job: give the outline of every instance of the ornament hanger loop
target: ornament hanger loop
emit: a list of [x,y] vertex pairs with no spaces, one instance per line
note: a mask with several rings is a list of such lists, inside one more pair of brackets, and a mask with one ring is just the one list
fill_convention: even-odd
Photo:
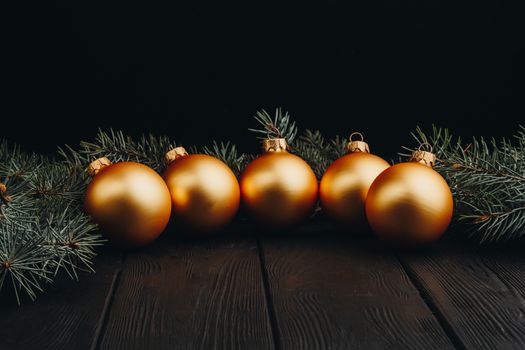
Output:
[[432,145],[427,142],[422,142],[418,148],[419,151],[424,151],[432,153],[433,152],[433,148]]
[[[349,141],[347,145],[347,151],[351,153],[360,152],[370,153],[369,147],[367,143],[365,141],[364,143],[364,138],[362,134],[359,132],[352,132],[349,137]],[[352,138],[357,135],[360,139],[359,141]]]
[[360,141],[363,142],[364,140],[364,135],[359,132],[352,132],[349,137],[350,142],[351,141],[355,141],[353,140],[353,136],[357,135],[358,136],[360,137]]
[[411,161],[417,162],[431,167],[434,167],[436,160],[436,156],[432,152],[433,149],[431,145],[427,142],[422,142],[416,151],[413,152],[411,157]]

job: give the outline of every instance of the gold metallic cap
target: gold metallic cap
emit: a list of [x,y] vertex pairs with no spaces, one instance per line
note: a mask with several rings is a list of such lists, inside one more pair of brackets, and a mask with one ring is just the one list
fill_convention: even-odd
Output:
[[88,172],[92,177],[96,175],[103,169],[108,166],[112,164],[112,163],[109,159],[105,157],[101,157],[91,162],[88,168]]
[[169,151],[165,154],[165,159],[168,164],[181,157],[188,156],[188,152],[186,151],[184,147],[177,147]]
[[[347,145],[347,150],[349,153],[360,152],[366,153],[370,153],[369,147],[368,143],[364,142],[364,138],[362,134],[358,132],[354,132],[349,136],[349,141]],[[355,136],[355,135],[359,136],[362,140],[353,140],[353,136]]]
[[288,145],[285,138],[276,138],[274,139],[265,139],[262,144],[263,152],[286,152],[287,150]]
[[[432,153],[432,147],[429,143],[424,143],[419,146],[419,148],[412,153],[410,161],[415,162],[417,162],[427,166],[434,167],[436,161],[436,157],[434,153]],[[422,149],[425,146],[430,150],[426,151]]]

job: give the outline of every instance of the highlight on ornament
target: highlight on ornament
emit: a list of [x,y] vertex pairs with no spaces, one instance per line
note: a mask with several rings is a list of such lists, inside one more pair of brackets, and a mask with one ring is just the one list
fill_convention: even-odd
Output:
[[169,165],[163,176],[171,195],[173,221],[191,234],[208,234],[218,232],[233,220],[238,210],[240,202],[240,193],[238,181],[234,173],[223,161],[206,154],[189,154],[184,147],[177,147],[166,153],[166,160]]
[[169,190],[161,176],[149,167],[135,162],[121,162],[112,164],[108,158],[103,157],[91,162],[89,169],[90,173],[93,177],[86,190],[84,205],[86,211],[99,226],[102,232],[113,243],[124,248],[131,248],[145,245],[156,239],[165,229],[169,221],[171,210],[171,200]]
[[[409,162],[403,162],[392,166],[382,172],[374,181],[370,187],[366,200],[366,215],[373,230],[381,239],[393,244],[408,247],[426,245],[431,243],[440,238],[450,224],[453,213],[453,199],[451,191],[445,179],[433,169],[436,159],[429,144],[422,144],[419,149],[414,151]],[[428,152],[422,149],[428,147]]]
[[308,218],[312,213],[317,200],[318,184],[315,174],[307,163],[300,157],[288,152],[288,145],[285,138],[270,138],[263,140],[263,154],[249,163],[240,178],[240,185],[242,202],[251,218],[267,226],[275,228],[282,228],[299,223]]
[[[362,134],[358,132],[353,132],[350,136],[346,148],[346,154],[333,162],[324,173],[320,182],[320,200],[322,209],[328,217],[352,232],[360,232],[368,227],[365,212],[365,201],[370,187],[372,183],[378,175],[390,166],[388,162],[377,156],[370,153],[369,145],[365,142]],[[359,140],[354,140],[353,137],[359,137]]]

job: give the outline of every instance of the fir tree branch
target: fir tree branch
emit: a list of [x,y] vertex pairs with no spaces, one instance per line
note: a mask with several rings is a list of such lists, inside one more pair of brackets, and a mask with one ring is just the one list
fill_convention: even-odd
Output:
[[525,236],[525,134],[522,126],[515,137],[514,143],[506,140],[488,142],[482,138],[475,138],[466,145],[460,138],[454,139],[448,130],[434,126],[431,133],[427,134],[418,127],[413,135],[418,143],[427,142],[432,145],[438,159],[435,169],[444,176],[450,186],[454,196],[457,220],[466,225],[469,236],[481,242],[503,241],[519,238]]
[[307,129],[291,146],[291,151],[304,159],[312,168],[316,174],[317,178],[320,180],[325,171],[334,161],[342,156],[346,153],[346,145],[347,141],[338,136],[328,142],[327,143],[319,130],[311,131]]
[[44,228],[42,233],[45,238],[44,244],[51,250],[54,258],[51,265],[52,266],[55,276],[61,268],[73,279],[78,279],[77,271],[83,271],[94,272],[93,265],[93,260],[96,255],[94,248],[101,245],[105,242],[98,234],[94,234],[96,227],[84,213],[79,210],[78,205],[71,203],[63,203],[61,210],[54,208],[45,215],[39,225]]
[[46,267],[47,262],[51,260],[52,256],[49,250],[43,245],[44,237],[36,232],[34,224],[26,225],[19,225],[14,222],[5,222],[0,225],[0,291],[5,283],[9,283],[13,289],[18,303],[20,303],[20,291],[24,291],[31,299],[36,299],[36,291],[42,291],[42,284],[51,281],[50,272]]
[[225,143],[223,142],[218,143],[215,141],[213,141],[212,145],[203,147],[203,153],[213,156],[219,159],[229,166],[230,168],[235,174],[238,177],[242,172],[248,163],[252,158],[248,155],[243,153],[239,153],[235,144],[230,143],[229,141]]
[[283,113],[280,107],[276,109],[273,119],[265,110],[257,111],[254,117],[257,122],[263,127],[261,128],[249,128],[249,130],[259,134],[261,134],[258,138],[263,140],[269,138],[285,138],[288,143],[292,143],[297,134],[297,126],[291,119],[291,115],[287,112]]
[[297,138],[298,129],[288,112],[283,113],[281,108],[277,108],[273,118],[264,110],[257,112],[254,117],[263,128],[257,129],[250,128],[249,130],[266,136],[260,136],[259,139],[274,138],[286,138],[291,152],[303,158],[312,168],[319,179],[331,163],[346,153],[346,141],[338,135],[327,143],[319,130],[314,131],[306,130]]
[[0,203],[0,290],[8,283],[14,290],[16,299],[20,303],[21,291],[32,299],[36,298],[37,292],[42,291],[45,284],[53,281],[55,275],[60,271],[64,271],[73,278],[78,278],[77,271],[92,271],[92,262],[96,254],[94,249],[103,242],[99,234],[94,232],[96,227],[81,210],[81,202],[87,183],[87,177],[81,156],[70,150],[70,159],[56,160],[33,154],[26,154],[17,147],[9,147],[4,140],[0,145],[0,180],[4,186],[0,186],[3,193]]
[[81,141],[81,153],[91,161],[101,157],[107,157],[113,162],[133,161],[144,164],[159,172],[163,171],[166,165],[164,159],[166,152],[177,146],[176,143],[168,137],[164,136],[143,135],[137,140],[125,135],[122,131],[115,131],[111,129],[109,132],[99,130],[94,142]]
[[5,192],[1,195],[2,199],[0,202],[0,222],[14,220],[21,222],[34,222],[32,213],[35,203],[35,202],[28,194],[20,184],[9,186],[2,184],[4,186]]

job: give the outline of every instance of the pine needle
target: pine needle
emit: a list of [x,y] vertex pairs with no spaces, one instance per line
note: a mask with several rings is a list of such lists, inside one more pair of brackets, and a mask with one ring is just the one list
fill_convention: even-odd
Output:
[[[418,127],[413,135],[417,143],[428,142],[433,148],[438,160],[435,168],[448,182],[452,191],[455,202],[455,214],[458,222],[464,224],[468,236],[481,243],[507,241],[520,238],[525,236],[525,132],[522,126],[512,141],[504,139],[499,141],[493,139],[488,141],[483,138],[475,138],[466,143],[459,138],[454,138],[447,129],[434,126],[431,133],[426,133]],[[405,150],[412,151],[408,146]],[[408,153],[401,153],[403,157]]]

